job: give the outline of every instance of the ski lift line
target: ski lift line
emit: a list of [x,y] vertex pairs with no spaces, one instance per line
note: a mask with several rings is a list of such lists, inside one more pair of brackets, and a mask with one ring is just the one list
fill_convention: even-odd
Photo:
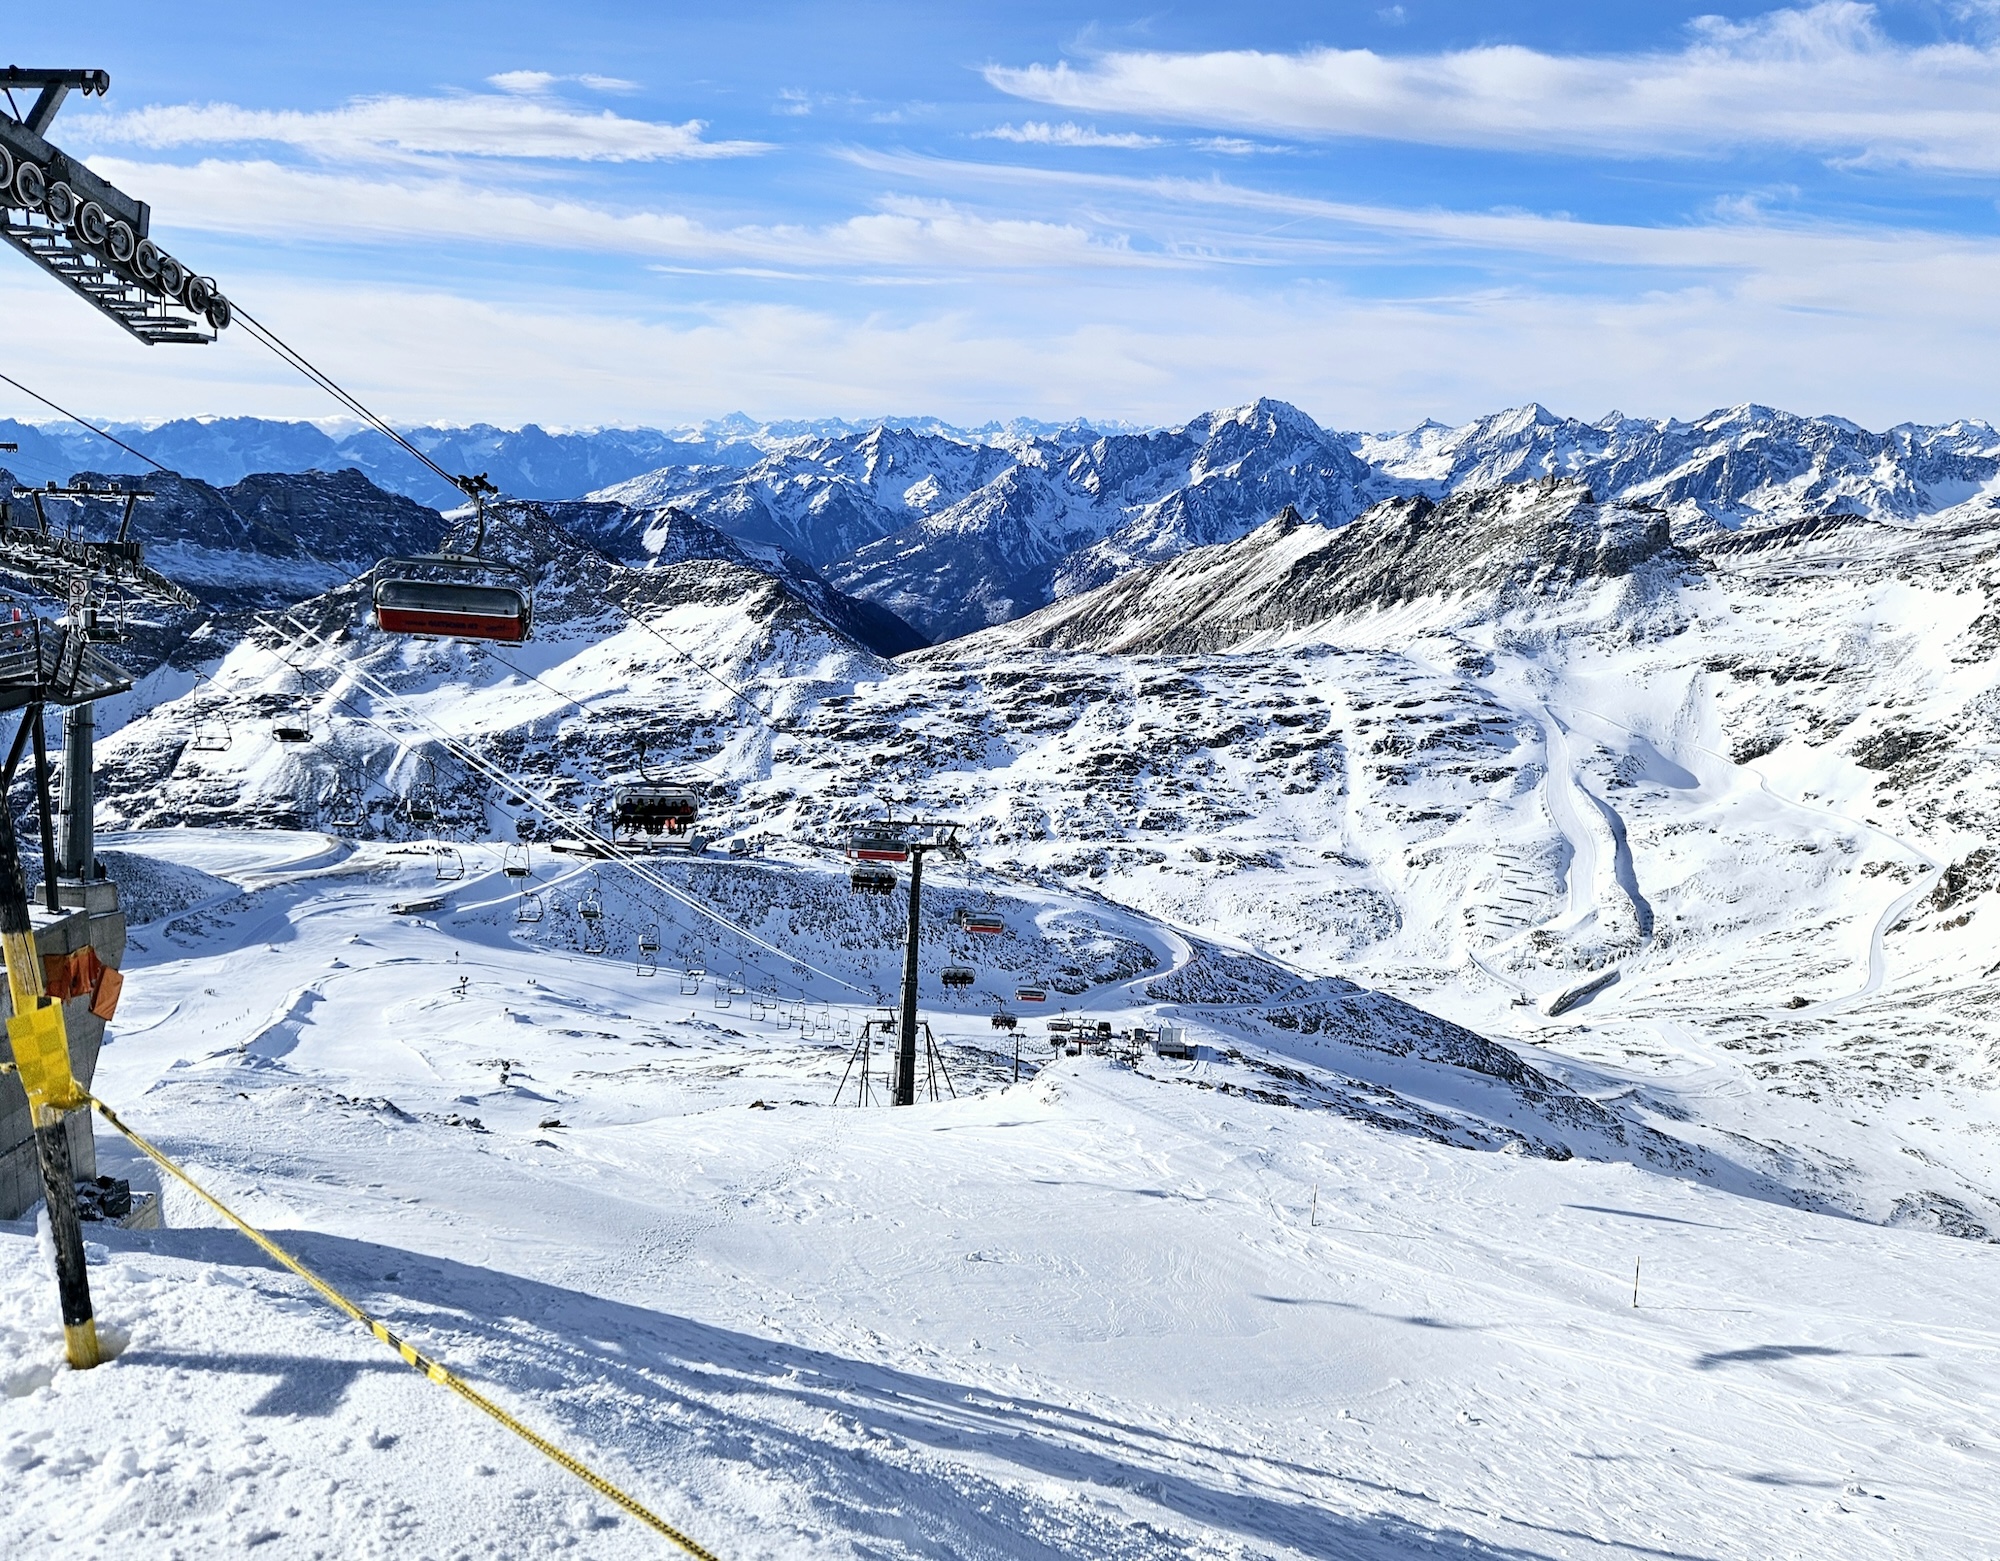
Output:
[[[598,835],[585,819],[558,806],[543,803],[543,811],[554,814],[605,849],[608,855],[658,892],[740,936],[754,946],[855,992],[861,988],[757,936],[680,888],[649,873],[624,849]],[[496,781],[519,793],[532,790],[499,766],[460,744],[449,732],[428,719],[405,709],[402,717],[412,725],[428,726],[451,753],[490,781]],[[404,735],[362,711],[335,690],[322,693],[360,721],[382,732],[404,753],[415,751]],[[394,707],[399,703],[397,694],[372,675],[350,666],[346,673],[353,681],[370,685],[369,692]],[[299,631],[295,645],[310,640],[317,645],[324,644],[312,630],[287,617],[285,621]],[[287,660],[286,664],[304,678],[308,671]]]
[[[486,652],[489,658],[521,677],[542,687],[587,717],[592,713],[589,707],[573,696],[564,693],[540,677],[516,665],[489,648]],[[707,764],[697,760],[682,761],[687,767],[699,770],[717,781],[724,781],[727,777]]]
[[455,490],[465,491],[460,481],[402,435],[240,306],[234,306],[234,317],[256,340],[337,400],[374,429],[390,439]]
[[41,395],[8,375],[0,372],[0,379],[19,391],[146,463],[157,471],[170,475],[178,475],[169,468],[94,424]]
[[[747,943],[852,992],[862,993],[865,989],[766,940],[647,868],[632,852],[598,834],[586,818],[550,801],[543,808],[645,883],[668,898],[744,939]],[[520,790],[518,778],[470,748],[436,722],[401,707],[400,696],[370,672],[350,663],[346,674],[413,726],[427,727],[454,756],[487,779]],[[409,745],[393,730],[374,717],[361,712],[335,692],[328,695],[363,722],[382,731],[407,752]],[[302,638],[324,648],[325,642],[311,628],[286,617]]]

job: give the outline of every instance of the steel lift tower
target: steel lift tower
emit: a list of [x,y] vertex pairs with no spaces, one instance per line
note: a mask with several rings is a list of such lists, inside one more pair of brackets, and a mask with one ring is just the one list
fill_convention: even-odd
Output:
[[[0,781],[0,852],[9,882],[0,883],[0,944],[5,944],[8,1056],[18,1070],[0,1080],[0,1217],[19,1217],[40,1195],[47,1198],[70,1362],[81,1369],[99,1360],[78,1220],[75,1177],[96,1170],[90,1116],[78,1091],[88,1089],[106,1019],[116,1009],[125,934],[115,886],[100,874],[93,851],[93,701],[129,687],[132,679],[97,647],[119,637],[100,610],[110,597],[192,607],[189,594],[143,565],[141,544],[128,535],[138,490],[51,486],[0,493],[0,575],[24,582],[28,599],[65,604],[61,620],[16,608],[0,622],[0,712],[20,712]],[[206,343],[229,325],[233,310],[215,283],[160,248],[150,235],[150,207],[113,186],[46,138],[68,93],[103,95],[111,85],[106,71],[7,67],[0,77],[0,237],[141,343]],[[43,904],[32,908],[22,895],[8,796],[17,768],[31,747],[43,870]],[[44,710],[66,711],[61,842],[52,810]],[[108,497],[122,508],[114,535],[95,538],[74,520]],[[52,527],[47,504],[62,500],[64,529]],[[11,344],[0,324],[0,355]]]

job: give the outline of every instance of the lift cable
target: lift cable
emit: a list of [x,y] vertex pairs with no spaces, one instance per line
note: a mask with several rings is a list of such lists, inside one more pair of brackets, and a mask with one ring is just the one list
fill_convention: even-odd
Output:
[[4,373],[0,373],[0,379],[28,396],[148,464],[159,472],[175,476],[179,474],[103,429],[64,408]]
[[[517,665],[489,646],[485,650],[485,654],[513,673],[543,688],[587,717],[591,715],[590,708],[573,696],[566,694],[542,678]],[[726,781],[727,777],[710,765],[697,760],[679,761],[689,768],[697,769],[717,781]]]
[[[658,892],[779,959],[784,960],[859,995],[870,995],[864,988],[773,943],[652,870],[639,856],[598,833],[587,817],[548,799],[541,806],[578,835]],[[341,670],[411,726],[429,728],[439,742],[466,766],[519,794],[529,789],[501,765],[485,757],[442,726],[404,704],[401,695],[376,676],[350,661]],[[363,721],[388,735],[401,747],[408,746],[394,730],[372,716],[358,710],[330,688],[324,692]],[[295,644],[309,644],[321,649],[330,648],[317,631],[288,616],[286,620],[300,635]],[[283,657],[303,676],[306,671]],[[803,997],[805,988],[793,982]]]
[[391,440],[456,491],[467,492],[465,484],[393,428],[304,357],[232,300],[235,320],[247,327],[251,335],[275,354],[341,403],[372,428]]
[[[232,300],[235,319],[245,325],[253,337],[372,427],[390,439],[448,485],[471,496],[464,480],[450,473],[281,338]],[[608,598],[629,620],[652,635],[751,710],[769,727],[771,717],[752,699],[621,602]]]

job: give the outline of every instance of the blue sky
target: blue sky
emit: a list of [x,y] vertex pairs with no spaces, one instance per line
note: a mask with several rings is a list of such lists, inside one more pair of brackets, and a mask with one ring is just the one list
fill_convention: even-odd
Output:
[[[192,9],[109,2],[9,21],[4,48],[17,63],[105,66],[112,95],[65,106],[51,137],[154,206],[155,236],[397,420],[674,424],[722,414],[1180,419],[1206,408],[1277,394],[1332,426],[1386,429],[1538,399],[1566,413],[1684,415],[1751,399],[1870,423],[2000,416],[1991,365],[2000,332],[2000,4],[1329,4],[1091,10],[1075,5],[212,4]],[[0,270],[20,376],[105,417],[332,411],[237,331],[209,349],[141,348],[17,258]]]

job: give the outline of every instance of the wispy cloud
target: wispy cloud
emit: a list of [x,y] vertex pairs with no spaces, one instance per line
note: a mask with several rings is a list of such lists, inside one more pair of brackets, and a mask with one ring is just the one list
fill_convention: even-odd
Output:
[[1745,145],[1776,145],[1843,159],[1962,172],[2000,172],[2000,42],[1981,26],[1966,40],[1913,45],[1894,40],[1880,27],[1875,6],[1851,0],[1827,0],[1738,22],[1712,16],[1695,22],[1680,50],[1604,55],[1553,54],[1508,44],[1429,54],[1385,55],[1366,49],[1111,53],[1080,69],[1066,64],[987,68],[988,82],[1013,96],[1062,108],[1224,128],[1313,136],[1363,136],[1451,146],[1503,147],[1603,156],[1707,154]]
[[431,98],[388,96],[356,99],[336,109],[315,111],[249,109],[224,103],[153,106],[125,114],[94,116],[77,122],[84,135],[96,145],[129,145],[153,149],[280,143],[327,160],[352,161],[445,155],[544,160],[635,162],[744,156],[767,150],[761,142],[704,140],[702,120],[673,124],[624,117],[604,109],[593,113],[541,96],[541,87],[516,83],[500,94],[456,94]]
[[[1583,268],[1662,273],[1758,275],[1800,299],[1818,295],[1823,280],[1839,278],[1831,291],[1853,299],[1845,290],[1872,273],[1880,286],[1905,285],[1913,276],[1953,276],[1957,287],[1992,287],[2000,278],[2000,239],[1887,226],[1777,219],[1760,193],[1715,203],[1713,220],[1666,225],[1592,221],[1534,212],[1402,207],[1256,189],[1219,178],[1151,177],[849,150],[848,159],[874,171],[963,191],[979,186],[1042,188],[1097,209],[1115,208],[1124,227],[1185,257],[1297,259],[1374,264],[1386,258],[1406,264],[1455,255],[1497,272],[1511,258]],[[1254,224],[1207,227],[1190,214],[1206,211],[1257,218]],[[1284,219],[1282,236],[1271,234],[1272,218]]]
[[1136,133],[1109,133],[1067,121],[1057,124],[1044,121],[1027,121],[1019,125],[1005,124],[977,133],[977,137],[1034,145],[1140,149],[1163,145],[1161,137]]
[[885,200],[873,211],[823,225],[741,225],[722,229],[672,211],[613,212],[593,205],[488,187],[453,178],[381,178],[298,169],[269,161],[207,160],[192,166],[93,159],[92,166],[129,188],[143,188],[181,227],[210,232],[353,243],[399,243],[425,239],[707,263],[718,269],[765,267],[888,268],[984,274],[1078,270],[1179,268],[1186,263],[1166,254],[1135,251],[1121,234],[1094,232],[1072,223],[973,214],[942,200]]
[[610,93],[629,93],[639,90],[639,83],[620,78],[586,73],[565,75],[529,70],[517,70],[495,74],[486,78],[489,84],[505,92],[531,95],[545,93],[560,83],[575,83],[595,92]]

